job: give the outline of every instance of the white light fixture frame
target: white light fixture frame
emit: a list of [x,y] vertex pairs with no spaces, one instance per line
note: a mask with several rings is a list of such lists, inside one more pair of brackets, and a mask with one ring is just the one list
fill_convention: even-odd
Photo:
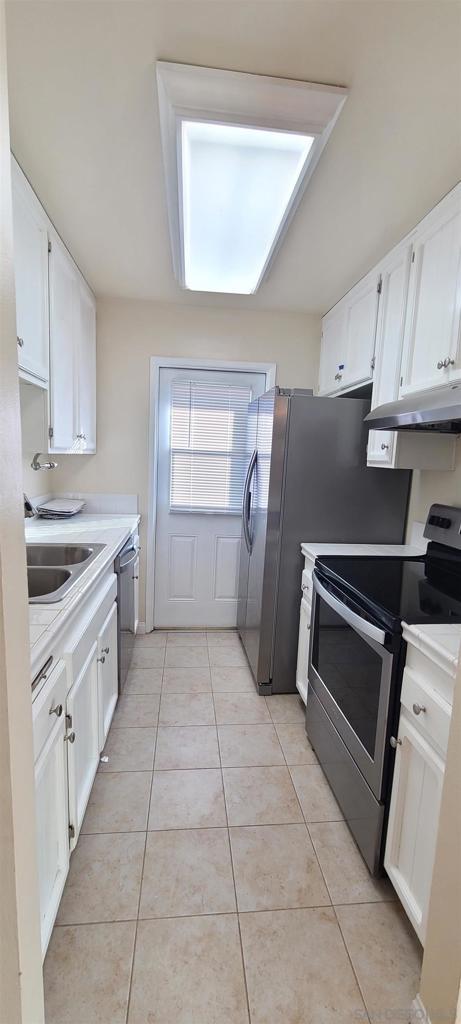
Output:
[[183,120],[234,125],[315,136],[304,170],[292,195],[261,272],[255,291],[269,271],[287,229],[347,98],[348,89],[340,87],[160,61],[156,64],[161,134],[169,226],[174,274],[181,286],[185,288],[181,135]]

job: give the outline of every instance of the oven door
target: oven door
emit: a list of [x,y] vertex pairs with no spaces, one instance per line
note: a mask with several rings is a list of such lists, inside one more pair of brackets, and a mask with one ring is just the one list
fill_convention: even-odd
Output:
[[309,685],[316,694],[356,764],[378,800],[382,800],[387,752],[387,743],[395,661],[395,656],[386,633],[378,625],[364,617],[364,612],[348,598],[346,605],[338,590],[329,583],[320,580],[314,571],[313,605],[309,662]]

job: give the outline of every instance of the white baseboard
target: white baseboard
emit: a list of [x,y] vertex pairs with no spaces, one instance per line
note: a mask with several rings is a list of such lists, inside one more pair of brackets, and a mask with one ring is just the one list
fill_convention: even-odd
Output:
[[412,1002],[410,1012],[409,1024],[431,1024],[430,1018],[418,993]]

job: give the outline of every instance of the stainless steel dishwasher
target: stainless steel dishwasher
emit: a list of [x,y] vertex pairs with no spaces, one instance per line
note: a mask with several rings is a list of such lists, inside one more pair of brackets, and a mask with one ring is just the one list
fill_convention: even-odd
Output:
[[119,693],[122,692],[131,664],[135,638],[135,580],[137,575],[135,571],[139,553],[139,535],[136,533],[131,535],[116,559],[114,568],[117,575],[118,633],[118,671]]

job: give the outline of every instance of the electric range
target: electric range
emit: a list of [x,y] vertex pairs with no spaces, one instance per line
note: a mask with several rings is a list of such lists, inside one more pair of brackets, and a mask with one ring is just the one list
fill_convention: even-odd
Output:
[[391,743],[398,724],[400,694],[406,647],[402,634],[402,623],[461,623],[461,509],[448,506],[432,505],[423,534],[430,541],[425,555],[413,557],[384,556],[321,556],[316,560],[313,578],[313,601],[309,663],[309,687],[306,712],[307,734],[370,871],[374,874],[381,874],[394,760],[394,752]]

